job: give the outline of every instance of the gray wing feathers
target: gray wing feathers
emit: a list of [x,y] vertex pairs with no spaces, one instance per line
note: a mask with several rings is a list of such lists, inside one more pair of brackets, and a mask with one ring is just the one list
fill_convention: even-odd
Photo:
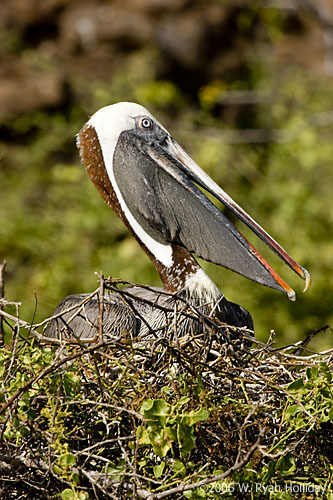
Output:
[[[80,294],[76,295],[71,295],[62,300],[55,310],[54,315],[62,312],[63,314],[57,318],[51,320],[44,330],[44,335],[51,338],[72,338],[76,336],[82,339],[92,338],[98,334],[99,322],[99,304],[98,297],[92,297],[87,303],[82,304],[90,294]],[[119,296],[113,295],[105,295],[104,299],[103,320],[103,331],[107,332],[107,336],[124,336],[128,334],[134,337],[138,334],[140,323],[128,306],[124,304]],[[76,305],[78,307],[68,312],[66,311]]]

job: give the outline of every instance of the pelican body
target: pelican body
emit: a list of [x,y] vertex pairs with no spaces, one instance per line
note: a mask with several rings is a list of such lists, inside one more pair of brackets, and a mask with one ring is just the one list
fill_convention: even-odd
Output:
[[[193,255],[230,269],[258,283],[286,293],[291,300],[295,300],[295,293],[238,230],[206,196],[199,186],[207,191],[220,201],[255,233],[293,270],[306,281],[306,289],[311,281],[308,271],[297,264],[288,253],[191,159],[163,126],[143,107],[134,103],[121,102],[101,109],[94,114],[78,134],[78,145],[82,162],[95,186],[104,200],[121,219],[149,257],[160,275],[167,296],[160,289],[148,290],[136,286],[130,289],[131,296],[126,304],[117,294],[106,295],[104,301],[103,336],[116,335],[126,331],[134,337],[146,333],[150,328],[158,330],[165,321],[166,313],[140,300],[144,298],[173,310],[179,297],[198,308],[205,315],[213,314],[219,320],[232,326],[253,329],[252,317],[244,308],[227,300],[218,288],[202,269]],[[61,337],[65,329],[81,339],[95,336],[98,313],[98,299],[93,299],[84,306],[84,313],[73,318],[72,312],[67,312],[50,322],[44,333],[50,337]],[[70,295],[60,303],[55,312],[60,313],[83,301],[87,295]],[[189,318],[178,326],[177,335],[181,336],[199,329],[198,322]]]

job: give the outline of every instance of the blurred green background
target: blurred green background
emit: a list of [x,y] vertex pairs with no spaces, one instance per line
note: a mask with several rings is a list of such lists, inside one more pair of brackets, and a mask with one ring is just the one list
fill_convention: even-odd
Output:
[[[51,315],[58,302],[67,294],[93,291],[97,286],[96,272],[140,283],[160,285],[159,278],[153,266],[123,225],[103,202],[80,164],[74,137],[90,115],[102,106],[123,100],[139,102],[149,108],[195,160],[301,264],[311,272],[313,282],[309,291],[303,295],[301,281],[237,221],[236,224],[273,266],[297,292],[297,301],[292,303],[282,294],[260,286],[224,269],[205,263],[201,264],[229,299],[246,306],[254,318],[257,337],[263,340],[275,329],[279,345],[302,339],[311,332],[332,323],[332,267],[333,88],[333,7],[329,0],[301,2],[166,0],[79,1],[57,0],[42,2],[13,0],[2,5],[0,19],[0,260],[6,259],[5,299],[22,302],[21,318],[35,322]],[[312,349],[321,350],[332,347],[332,334],[328,329],[311,343]]]

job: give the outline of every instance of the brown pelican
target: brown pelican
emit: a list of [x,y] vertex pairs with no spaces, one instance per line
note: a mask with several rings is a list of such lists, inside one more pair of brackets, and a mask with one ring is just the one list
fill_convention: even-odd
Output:
[[[160,123],[143,107],[134,103],[121,102],[101,109],[94,114],[79,133],[77,142],[82,160],[92,181],[105,201],[121,219],[149,257],[159,273],[167,295],[163,295],[159,289],[151,290],[135,287],[130,289],[131,294],[126,303],[116,294],[105,295],[103,335],[120,335],[125,331],[134,336],[145,334],[149,328],[158,328],[165,321],[166,313],[140,300],[141,297],[173,310],[178,297],[199,308],[205,314],[213,314],[221,321],[233,326],[253,328],[251,316],[244,308],[228,301],[199,265],[192,254],[236,272],[258,283],[286,293],[291,300],[295,300],[295,293],[269,265],[259,253],[197,186],[203,188],[219,200],[257,235],[294,271],[306,281],[305,290],[310,285],[310,276],[308,271],[297,264],[284,249],[239,206],[193,161]],[[73,319],[73,310],[51,321],[44,333],[50,337],[62,337],[65,333],[82,338],[95,336],[98,313],[98,300],[94,298],[85,304],[80,314]],[[60,303],[55,312],[59,314],[84,301],[88,294],[70,295]],[[179,336],[198,327],[196,321],[188,318],[180,324],[177,332]]]

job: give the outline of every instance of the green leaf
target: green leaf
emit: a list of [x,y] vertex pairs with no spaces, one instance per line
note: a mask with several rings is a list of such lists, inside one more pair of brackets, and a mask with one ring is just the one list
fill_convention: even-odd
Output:
[[168,452],[172,447],[173,439],[169,434],[165,428],[162,428],[157,431],[151,428],[148,428],[147,432],[149,439],[150,443],[153,447],[154,453],[161,457],[161,458],[165,457]]
[[148,411],[153,407],[154,401],[155,400],[148,399],[143,402],[140,410],[141,414],[143,414],[147,411]]
[[55,464],[53,467],[53,469],[54,473],[60,476],[62,475],[62,470],[59,466]]
[[162,399],[159,399],[155,400],[148,400],[144,401],[141,408],[141,411],[147,419],[155,416],[159,417],[160,416],[165,416],[169,414],[170,412],[170,405],[167,403]]
[[289,475],[293,473],[296,469],[295,460],[292,454],[291,453],[287,453],[286,455],[279,458],[276,465],[276,470],[279,470],[280,474],[283,475]]
[[201,390],[204,389],[205,386],[203,382],[202,378],[200,374],[198,374],[196,378],[198,384],[198,388]]
[[45,348],[44,350],[43,348],[42,354],[43,360],[46,365],[50,365],[53,361],[54,359],[54,355],[53,350],[49,348]]
[[161,388],[161,392],[163,392],[165,394],[169,395],[171,394],[171,390],[169,386],[164,386]]
[[29,427],[22,425],[20,425],[18,431],[21,437],[26,437],[30,434],[30,430]]
[[78,500],[89,500],[89,493],[84,491],[80,491],[78,494]]
[[80,480],[79,475],[77,472],[73,472],[71,475],[71,479],[74,483],[79,484]]
[[144,445],[149,445],[150,443],[150,441],[147,429],[143,429],[142,426],[140,426],[137,431],[137,435],[140,435],[139,442],[139,444]]
[[167,435],[171,440],[176,441],[177,439],[177,433],[175,429],[171,427],[165,427],[165,431]]
[[163,474],[163,473],[165,466],[165,462],[162,461],[161,463],[156,465],[153,467],[154,475],[156,479],[160,478]]
[[276,465],[276,461],[270,461],[263,469],[263,482],[266,483],[270,481],[274,474]]
[[185,476],[186,474],[186,468],[184,464],[180,461],[179,460],[175,460],[173,465],[172,467],[172,471],[177,475]]
[[159,400],[155,400],[153,406],[151,410],[151,415],[160,416],[167,416],[170,412],[170,407],[168,403],[161,399],[157,399]]
[[75,396],[80,392],[81,388],[81,381],[79,375],[76,374],[71,372],[68,372],[64,374],[63,381],[63,385],[66,396],[70,397],[74,397]]
[[208,498],[206,492],[202,488],[198,488],[200,489],[196,489],[187,491],[186,490],[183,494],[184,497],[191,500],[197,500],[204,499]]
[[64,500],[74,500],[75,498],[75,494],[72,490],[67,488],[68,489],[63,490],[61,494],[61,499]]
[[314,366],[312,367],[308,367],[306,370],[306,376],[309,381],[313,381],[317,379],[319,374],[319,372],[318,367]]
[[332,374],[330,369],[328,365],[326,363],[322,362],[320,362],[320,369],[323,374],[328,381],[329,382],[331,382],[332,378]]
[[107,474],[112,476],[114,481],[119,481],[121,477],[121,476],[118,475],[119,472],[124,472],[125,463],[124,459],[120,459],[117,464],[116,464],[112,462],[109,463],[106,468],[106,472]]
[[59,465],[63,466],[64,467],[69,467],[73,466],[76,462],[76,458],[73,454],[69,453],[66,453],[59,456],[58,461]]
[[209,417],[209,413],[206,409],[201,409],[197,411],[191,411],[188,415],[184,416],[182,420],[185,425],[192,426],[199,422],[199,421],[203,421],[207,419]]
[[166,422],[166,418],[170,413],[170,405],[162,399],[158,399],[156,400],[148,400],[143,403],[141,407],[141,412],[143,413],[148,425],[156,427],[161,427],[165,426]]
[[30,420],[34,420],[37,416],[36,412],[32,409],[29,409],[27,413],[27,418]]
[[181,423],[177,426],[177,437],[181,451],[182,453],[186,453],[191,451],[193,448],[195,444],[195,439],[193,433],[193,427],[190,427]]
[[295,416],[297,412],[302,411],[301,407],[299,405],[295,404],[288,406],[288,407],[285,414],[287,418],[291,416]]
[[303,378],[299,378],[288,385],[287,390],[291,391],[295,391],[299,390],[299,389],[304,387],[304,383]]

